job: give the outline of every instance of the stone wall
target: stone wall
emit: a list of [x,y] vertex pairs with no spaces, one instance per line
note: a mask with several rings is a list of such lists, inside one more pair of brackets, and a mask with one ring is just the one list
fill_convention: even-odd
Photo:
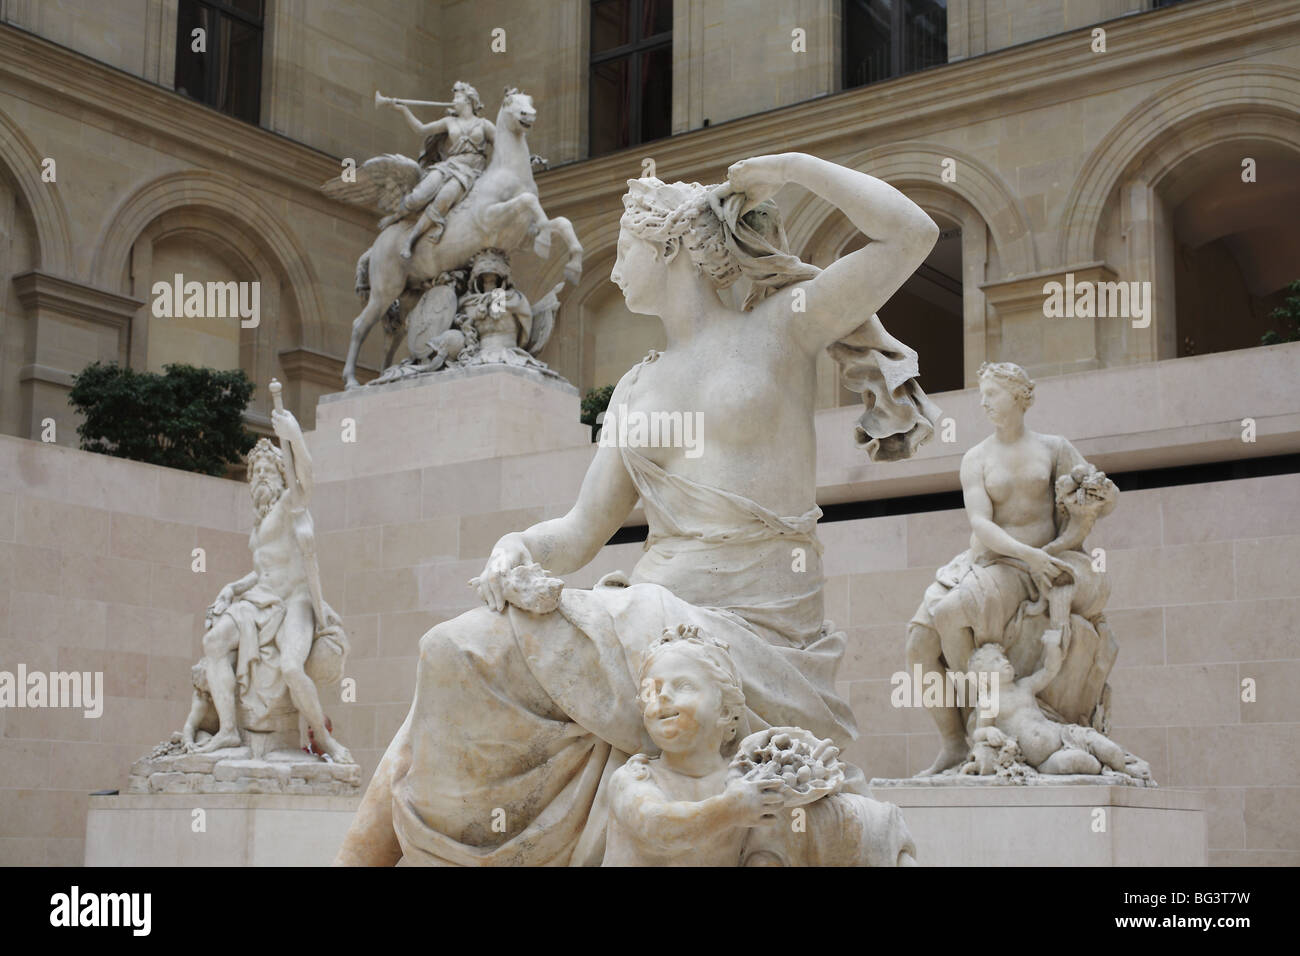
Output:
[[[103,670],[108,702],[99,720],[60,710],[0,710],[0,864],[80,863],[87,791],[125,788],[129,765],[184,722],[204,609],[222,585],[248,572],[250,507],[245,486],[14,438],[0,438],[0,670]],[[1114,591],[1108,612],[1122,649],[1113,679],[1116,738],[1150,761],[1161,784],[1209,792],[1212,862],[1249,865],[1299,862],[1300,716],[1292,691],[1300,675],[1294,618],[1300,607],[1300,474],[1123,492],[1118,511],[1100,524],[1089,544],[1105,548]],[[432,626],[476,605],[468,585],[501,534],[568,511],[593,453],[574,392],[510,375],[481,373],[448,380],[435,389],[397,386],[379,394],[337,396],[321,404],[318,429],[308,435],[318,482],[313,503],[326,599],[342,614],[352,643],[356,703],[327,691],[325,707],[368,779],[410,705],[419,637]],[[1269,369],[1293,367],[1300,344],[1049,379],[1039,384],[1029,427],[1071,435],[1085,455],[1113,471],[1299,451],[1296,382]],[[904,775],[927,764],[937,741],[923,713],[889,707],[889,676],[903,667],[904,628],[934,570],[966,545],[967,530],[960,510],[823,522],[828,617],[847,631],[850,644],[839,676],[863,733],[844,749],[872,775]],[[850,408],[819,412],[819,500],[823,505],[954,489],[959,454],[985,435],[974,391],[936,396],[957,423],[957,443],[929,445],[914,462],[870,466],[849,444]],[[607,571],[632,568],[641,544],[610,545],[568,584],[588,587]],[[1240,440],[1241,408],[1256,409],[1260,442],[1244,449]],[[190,569],[195,546],[207,549],[207,572]],[[1244,678],[1257,681],[1256,702],[1241,702]],[[1205,382],[1242,381],[1236,390],[1206,389]],[[1151,414],[1123,416],[1146,402]],[[358,441],[344,442],[349,417]]]

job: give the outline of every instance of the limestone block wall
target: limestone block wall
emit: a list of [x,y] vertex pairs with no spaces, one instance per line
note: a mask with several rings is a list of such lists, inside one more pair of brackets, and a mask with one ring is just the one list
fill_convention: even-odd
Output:
[[[224,584],[246,574],[251,565],[247,545],[251,512],[246,489],[233,482],[0,435],[0,670],[103,672],[103,713],[99,718],[85,718],[81,710],[0,708],[0,865],[81,865],[88,792],[125,787],[128,765],[183,724],[191,694],[189,667],[198,659],[203,611]],[[206,572],[193,572],[193,549],[204,548]]]

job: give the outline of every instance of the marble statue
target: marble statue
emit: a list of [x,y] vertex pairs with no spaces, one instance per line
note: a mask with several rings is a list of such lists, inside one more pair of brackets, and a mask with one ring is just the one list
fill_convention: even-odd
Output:
[[485,249],[473,256],[467,269],[442,275],[432,291],[426,293],[408,321],[410,357],[390,367],[373,382],[381,384],[441,369],[500,364],[531,368],[548,377],[561,377],[536,357],[546,345],[553,330],[563,283],[559,283],[542,299],[533,305],[514,285],[508,256],[500,249]]
[[[369,158],[349,176],[346,172],[322,185],[324,193],[334,198],[374,207],[385,214],[378,237],[357,263],[357,289],[367,303],[354,321],[343,377],[347,388],[357,387],[356,364],[361,346],[373,325],[392,310],[405,311],[405,305],[429,292],[428,282],[466,266],[474,255],[485,249],[515,250],[528,247],[543,260],[549,256],[553,234],[559,236],[568,250],[564,281],[576,285],[581,273],[582,249],[570,222],[564,217],[548,218],[539,202],[525,135],[537,117],[530,95],[512,88],[506,90],[495,124],[479,117],[478,95],[469,85],[457,82],[449,116],[424,125],[410,115],[406,102],[376,95],[376,104],[390,103],[404,112],[413,128],[430,136],[420,162],[396,153]],[[446,310],[445,291],[433,308]]]
[[1042,665],[1030,675],[1018,679],[1000,643],[985,643],[971,653],[967,667],[976,674],[997,675],[997,705],[977,713],[971,754],[959,769],[962,774],[992,774],[1015,775],[1019,767],[1028,767],[1040,774],[1061,775],[1073,774],[1100,775],[1102,767],[1143,780],[1151,780],[1149,765],[1128,753],[1094,727],[1051,721],[1044,713],[1036,698],[1060,672],[1063,658],[1062,629],[1053,628],[1042,632]]
[[412,114],[405,101],[383,96],[376,92],[376,106],[386,104],[398,110],[416,133],[425,136],[424,149],[418,161],[424,172],[419,182],[400,198],[394,211],[380,220],[380,231],[414,214],[419,216],[407,232],[401,254],[403,259],[410,259],[416,242],[426,234],[436,243],[445,225],[445,217],[454,204],[465,196],[486,167],[496,130],[495,125],[482,117],[483,106],[477,90],[469,84],[457,81],[453,87],[453,101],[448,105],[448,115],[430,123],[422,123]]
[[[322,598],[310,504],[313,487],[311,460],[298,421],[283,407],[279,382],[269,385],[275,404],[271,419],[282,448],[262,437],[247,456],[247,472],[255,519],[249,542],[254,568],[247,575],[224,586],[206,613],[203,641],[204,657],[192,670],[194,689],[190,711],[182,731],[145,759],[149,766],[133,768],[133,776],[143,779],[158,774],[191,774],[180,789],[204,789],[204,783],[220,782],[212,773],[222,759],[257,762],[278,750],[288,752],[281,762],[325,762],[353,768],[325,777],[357,783],[357,768],[348,750],[334,738],[316,687],[340,681],[350,645],[340,617]],[[213,760],[192,760],[169,766],[167,758],[209,754]],[[271,778],[292,776],[287,763],[282,774],[269,774]],[[305,759],[300,750],[316,755]]]
[[1103,613],[1110,591],[1109,581],[1083,546],[1096,521],[1114,510],[1119,490],[1064,438],[1027,430],[1023,418],[1033,399],[1034,384],[1022,368],[1010,363],[984,364],[979,372],[981,404],[996,431],[964,454],[959,474],[972,533],[970,547],[938,571],[908,627],[907,665],[927,675],[965,672],[1000,675],[996,705],[1006,711],[993,717],[948,699],[928,708],[943,738],[938,758],[920,776],[961,773],[1022,778],[1031,774],[1120,775],[1128,781],[1150,783],[1150,768],[1106,738],[1110,721],[1108,676],[1119,648]]
[[645,651],[639,673],[642,718],[647,733],[660,755],[634,754],[609,779],[610,818],[603,866],[913,865],[916,849],[896,807],[856,795],[838,793],[844,777],[835,746],[796,727],[771,728],[740,740],[745,701],[741,678],[726,645],[687,625],[669,629]]
[[[870,175],[797,152],[735,162],[720,186],[629,180],[612,278],[632,311],[662,318],[668,344],[623,375],[610,402],[628,413],[708,417],[707,441],[693,455],[672,441],[648,445],[609,443],[598,447],[574,506],[567,514],[501,537],[474,583],[485,604],[432,628],[421,640],[413,704],[375,773],[336,859],[337,864],[596,865],[605,857],[612,776],[633,754],[658,752],[637,704],[637,661],[667,627],[692,626],[726,643],[744,686],[744,711],[735,732],[742,737],[773,727],[803,728],[818,739],[851,740],[858,734],[850,707],[833,689],[845,638],[823,615],[823,574],[816,525],[814,386],[819,353],[829,348],[865,401],[854,439],[875,460],[904,458],[931,435],[939,412],[918,386],[916,354],[886,333],[874,313],[924,260],[939,236],[935,222],[899,191]],[[804,186],[842,211],[872,241],[821,271],[790,254],[773,195],[788,182]],[[609,573],[591,589],[528,587],[529,567],[556,581],[591,562],[640,499],[650,529],[644,552],[631,574]],[[863,771],[845,764],[843,792],[868,795]],[[739,310],[720,293],[741,281],[748,291]]]

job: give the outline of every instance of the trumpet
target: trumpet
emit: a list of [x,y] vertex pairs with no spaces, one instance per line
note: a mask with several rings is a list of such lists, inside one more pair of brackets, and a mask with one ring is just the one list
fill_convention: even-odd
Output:
[[374,104],[376,108],[386,105],[427,106],[436,106],[449,107],[455,105],[450,102],[428,101],[409,99],[403,99],[383,96],[377,89],[374,95]]

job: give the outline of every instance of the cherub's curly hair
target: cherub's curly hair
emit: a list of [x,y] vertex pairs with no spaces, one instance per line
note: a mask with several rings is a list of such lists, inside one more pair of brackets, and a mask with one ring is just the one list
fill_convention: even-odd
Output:
[[992,672],[1000,670],[1002,662],[1009,660],[1002,645],[997,643],[985,643],[976,648],[970,655],[967,662],[967,668],[971,673]]
[[1008,362],[994,363],[984,362],[980,368],[977,376],[981,381],[987,376],[991,376],[1010,391],[1023,412],[1032,405],[1034,398],[1034,383],[1025,370],[1017,364]]
[[[730,756],[740,744],[740,731],[745,713],[745,700],[741,678],[726,643],[706,634],[702,634],[696,626],[679,625],[674,628],[667,628],[644,652],[638,674],[638,688],[644,687],[648,672],[655,661],[670,652],[689,654],[704,666],[720,693],[723,712],[730,724],[729,734],[724,740],[721,750],[722,756]],[[643,710],[646,701],[639,696]]]

